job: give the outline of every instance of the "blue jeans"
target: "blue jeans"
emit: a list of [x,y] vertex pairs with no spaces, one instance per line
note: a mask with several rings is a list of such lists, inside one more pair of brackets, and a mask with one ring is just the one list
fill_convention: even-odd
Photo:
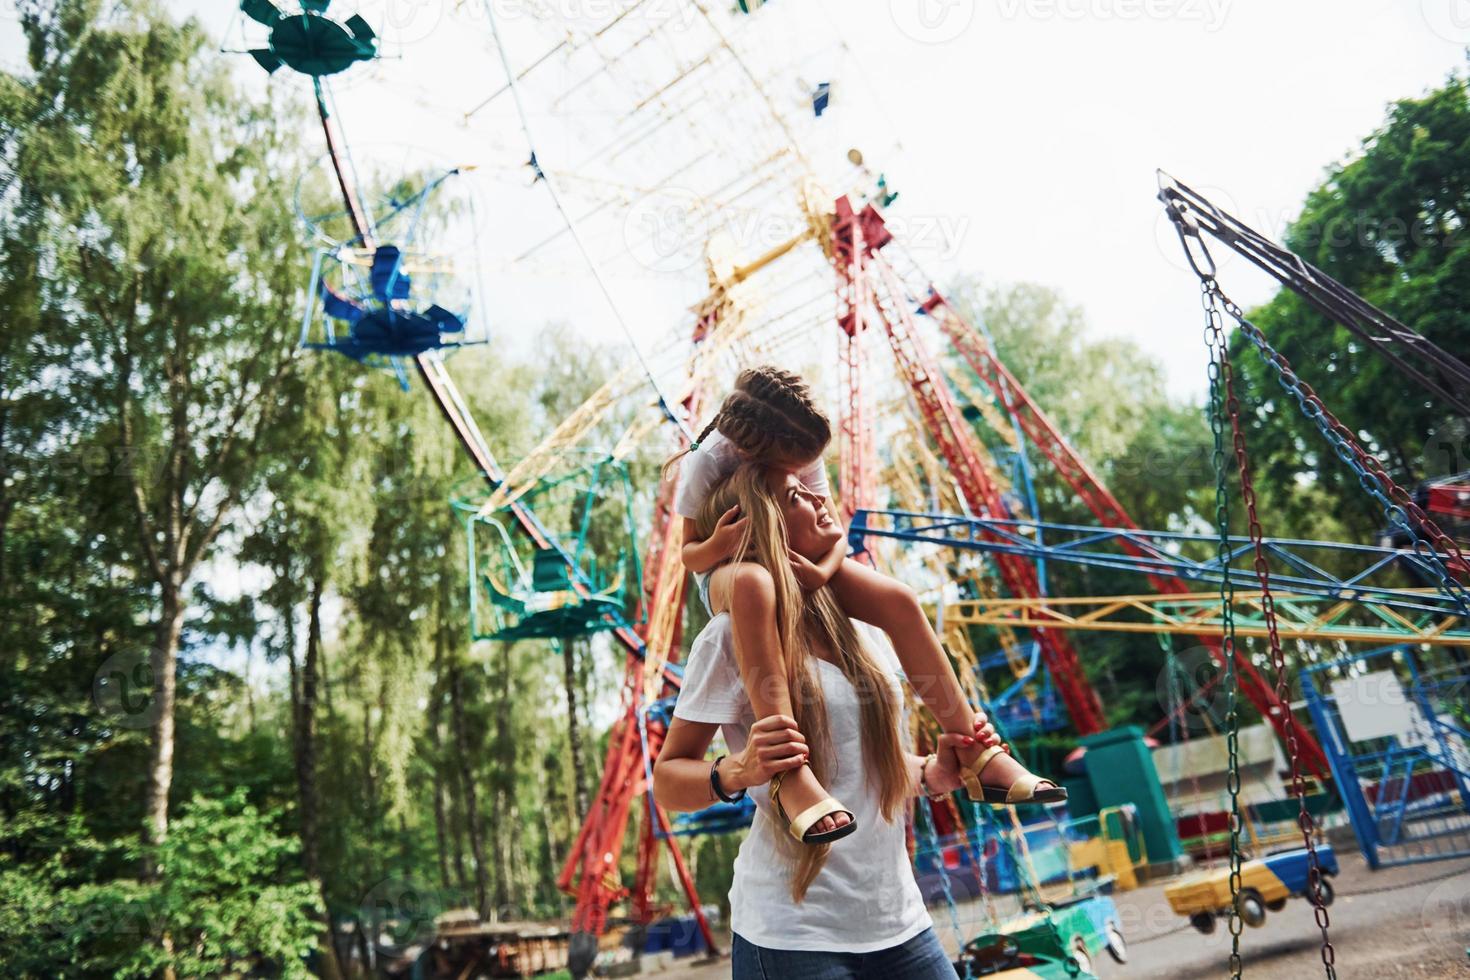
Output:
[[929,927],[903,944],[867,953],[852,953],[833,951],[799,951],[770,949],[754,945],[737,934],[732,934],[732,980],[955,980],[957,973],[937,938],[933,928]]

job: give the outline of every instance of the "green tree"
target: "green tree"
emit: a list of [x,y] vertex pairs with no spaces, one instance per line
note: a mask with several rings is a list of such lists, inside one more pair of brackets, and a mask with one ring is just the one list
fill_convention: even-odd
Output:
[[[96,862],[109,848],[74,825],[65,844],[47,861],[21,867],[0,865],[0,930],[7,936],[6,975],[22,977],[107,976],[145,980],[167,970],[181,977],[209,978],[265,975],[300,978],[312,976],[305,961],[312,948],[316,892],[295,873],[296,842],[279,832],[280,812],[265,813],[246,802],[243,788],[215,801],[196,796],[172,826],[169,837],[154,849],[147,862],[161,870],[158,879],[148,881],[126,878],[91,881]],[[161,933],[175,938],[173,951],[155,940]]]
[[133,557],[152,591],[154,637],[149,655],[156,711],[144,817],[150,841],[164,840],[174,768],[177,662],[193,578],[259,477],[253,456],[281,405],[275,394],[292,361],[292,309],[298,296],[303,255],[288,212],[277,204],[279,185],[288,181],[295,152],[281,107],[247,102],[230,86],[224,65],[195,22],[171,23],[147,0],[104,11],[98,0],[68,0],[54,5],[26,2],[20,7],[31,72],[6,84],[24,90],[24,113],[10,133],[17,143],[12,215],[38,263],[37,285],[19,314],[36,325],[33,332],[71,338],[74,406],[110,444],[120,493],[132,508]]
[[[1444,86],[1421,97],[1393,102],[1383,127],[1363,140],[1361,151],[1329,172],[1285,234],[1286,246],[1448,351],[1462,355],[1470,346],[1470,239],[1465,229],[1470,213],[1470,94],[1465,77],[1450,77]],[[1455,417],[1350,333],[1310,308],[1297,294],[1284,289],[1250,316],[1263,332],[1398,483],[1410,486],[1422,479],[1470,469],[1470,420]],[[1323,526],[1349,540],[1372,540],[1385,524],[1383,513],[1292,400],[1281,391],[1274,376],[1242,336],[1231,341],[1232,355],[1246,394],[1243,400],[1257,479],[1282,525],[1305,532]]]

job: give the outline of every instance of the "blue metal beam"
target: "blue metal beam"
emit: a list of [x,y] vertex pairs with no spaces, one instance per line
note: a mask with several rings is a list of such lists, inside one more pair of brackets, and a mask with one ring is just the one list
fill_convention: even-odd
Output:
[[[1254,546],[1248,537],[1231,536],[1229,554],[1223,562],[1216,554],[1218,538],[1211,534],[1152,531],[903,511],[859,510],[848,528],[852,546],[860,549],[867,536],[1080,565],[1176,576],[1188,581],[1217,584],[1227,575],[1239,586],[1253,589],[1259,585],[1252,566]],[[1338,542],[1267,538],[1264,545],[1271,567],[1271,584],[1285,592],[1372,603],[1414,613],[1465,615],[1457,599],[1447,593],[1413,590],[1412,585],[1431,585],[1438,580],[1433,567],[1414,551]],[[1340,575],[1323,566],[1352,569]],[[1134,555],[1124,549],[1125,542],[1140,553]]]

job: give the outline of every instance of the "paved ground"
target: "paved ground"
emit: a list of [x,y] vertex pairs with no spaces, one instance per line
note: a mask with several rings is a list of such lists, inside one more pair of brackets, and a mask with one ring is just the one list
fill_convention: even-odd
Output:
[[[1335,881],[1338,896],[1329,910],[1338,977],[1342,980],[1377,980],[1381,978],[1470,978],[1470,861],[1448,862],[1369,871],[1359,855],[1338,848],[1342,872]],[[1203,936],[1172,913],[1163,897],[1163,884],[1115,894],[1130,950],[1129,965],[1119,967],[1104,955],[1097,967],[1100,980],[1189,980],[1227,976],[1230,938],[1222,923],[1212,936]],[[1295,898],[1280,913],[1270,913],[1263,927],[1244,930],[1242,942],[1245,975],[1252,980],[1296,980],[1323,976],[1320,939],[1309,903]],[[678,962],[669,969],[648,971],[668,980],[721,980],[730,976],[729,959],[696,963]],[[951,953],[957,949],[946,906],[932,909],[940,936]],[[962,928],[984,922],[983,911],[974,903],[959,908]],[[720,938],[728,950],[728,931]]]

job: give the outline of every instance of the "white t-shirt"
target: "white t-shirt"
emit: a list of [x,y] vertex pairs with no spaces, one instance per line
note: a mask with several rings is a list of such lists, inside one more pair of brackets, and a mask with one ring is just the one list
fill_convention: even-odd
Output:
[[[855,691],[838,666],[817,658],[816,667],[826,700],[834,758],[825,788],[855,814],[858,830],[832,844],[826,863],[798,905],[790,895],[788,848],[777,852],[776,834],[798,847],[770,802],[766,784],[748,790],[758,809],[751,828],[736,857],[730,894],[732,930],[753,944],[771,949],[870,952],[901,944],[933,924],[917,884],[908,855],[902,810],[897,823],[884,821],[879,810],[878,781],[868,777],[863,763],[859,705]],[[729,613],[716,615],[694,641],[673,715],[692,721],[718,724],[732,755],[744,750],[755,715],[739,678]],[[855,620],[860,637],[890,677],[901,700],[901,668],[885,634]]]
[[[701,442],[698,449],[686,454],[681,461],[681,478],[674,505],[675,512],[682,517],[695,519],[713,487],[736,469],[743,461],[732,443],[715,429],[707,439]],[[825,497],[831,495],[824,463],[818,459],[798,472],[797,476],[812,492]]]

